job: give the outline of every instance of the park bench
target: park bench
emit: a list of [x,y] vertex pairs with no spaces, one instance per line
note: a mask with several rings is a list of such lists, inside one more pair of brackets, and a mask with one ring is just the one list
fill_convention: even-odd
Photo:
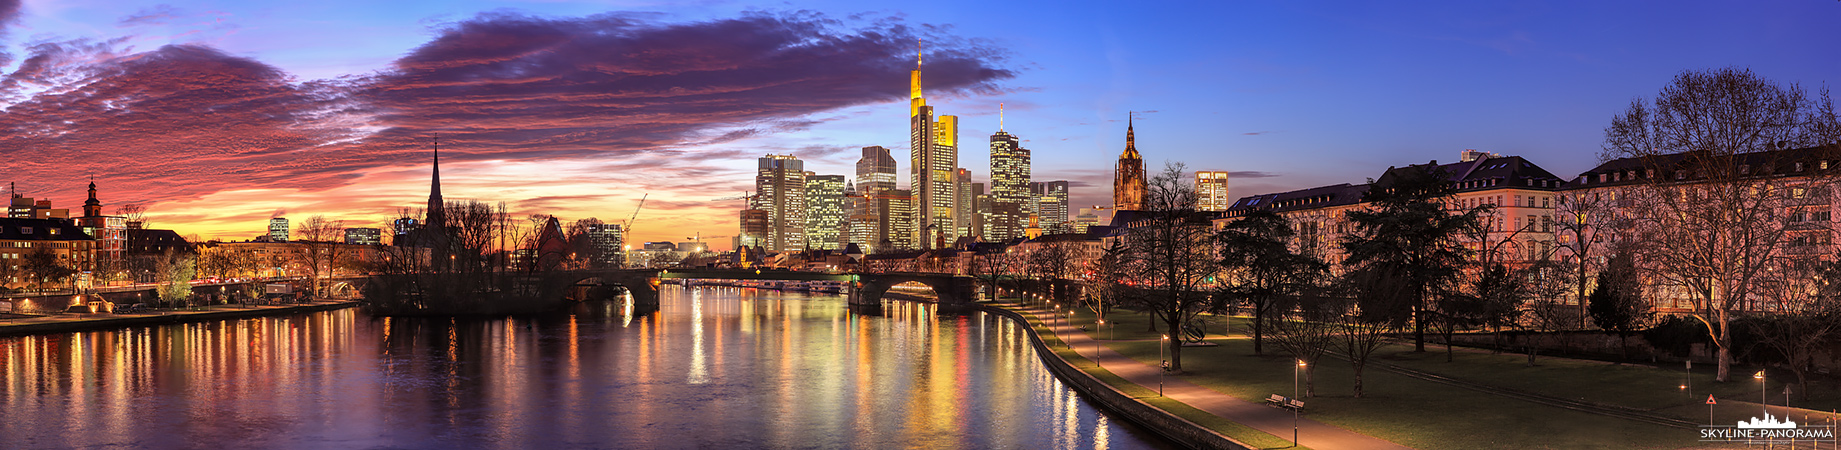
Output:
[[1304,407],[1304,403],[1300,400],[1288,398],[1278,394],[1273,394],[1266,399],[1267,403],[1283,408],[1289,409],[1300,410]]

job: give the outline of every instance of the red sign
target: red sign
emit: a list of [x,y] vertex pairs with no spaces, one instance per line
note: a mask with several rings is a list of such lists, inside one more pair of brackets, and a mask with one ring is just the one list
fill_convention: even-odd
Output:
[[1717,403],[1712,395],[1709,395],[1709,397],[1706,403],[1706,404],[1710,405],[1714,405]]

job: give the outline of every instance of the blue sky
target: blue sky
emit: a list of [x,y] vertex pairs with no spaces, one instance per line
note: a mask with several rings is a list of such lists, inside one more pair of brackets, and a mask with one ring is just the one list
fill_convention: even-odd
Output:
[[[113,50],[90,58],[120,62],[171,43],[193,45],[270,66],[296,85],[371,77],[400,68],[421,47],[456,32],[457,24],[490,22],[492,14],[570,21],[608,13],[664,26],[722,21],[757,14],[813,19],[840,35],[891,32],[897,25],[930,37],[968,63],[1007,71],[995,77],[943,75],[950,87],[928,92],[939,113],[961,116],[961,165],[988,179],[986,139],[997,127],[997,104],[1005,103],[1007,130],[1022,137],[1035,156],[1034,178],[1075,180],[1075,206],[1109,203],[1110,169],[1121,148],[1127,111],[1138,110],[1138,146],[1153,169],[1171,160],[1199,169],[1245,172],[1230,183],[1235,197],[1367,179],[1389,166],[1453,159],[1465,148],[1522,156],[1567,177],[1596,165],[1603,127],[1635,97],[1649,98],[1680,71],[1738,65],[1768,78],[1814,90],[1841,80],[1833,23],[1841,23],[1841,1],[1712,2],[1162,2],[695,2],[430,1],[186,2],[26,0],[3,43],[15,57],[3,70],[16,73],[37,43],[108,42]],[[753,158],[766,153],[798,153],[815,172],[852,174],[857,146],[890,146],[906,171],[905,77],[861,82],[891,93],[702,124],[655,145],[679,150],[657,167],[630,165],[634,153],[595,153],[607,140],[580,143],[586,151],[534,149],[537,139],[464,142],[443,168],[448,195],[504,202],[571,220],[589,216],[624,220],[640,193],[652,192],[646,217],[660,234],[639,230],[640,240],[679,239],[668,233],[733,235],[735,202],[706,201],[751,189]],[[391,157],[344,159],[296,185],[282,179],[179,190],[161,189],[160,174],[91,168],[121,178],[120,202],[146,202],[154,219],[188,234],[242,238],[260,231],[260,221],[278,210],[370,223],[426,194],[426,164],[405,153],[376,152]],[[252,153],[313,154],[333,142],[364,153],[380,128],[418,129],[383,119],[390,109],[350,108],[366,112],[313,126],[360,129],[290,148],[265,144]],[[80,201],[81,181],[17,161],[5,163],[40,189],[27,193],[73,206]],[[753,130],[736,139],[699,139],[739,129]],[[627,129],[610,122],[608,134]]]

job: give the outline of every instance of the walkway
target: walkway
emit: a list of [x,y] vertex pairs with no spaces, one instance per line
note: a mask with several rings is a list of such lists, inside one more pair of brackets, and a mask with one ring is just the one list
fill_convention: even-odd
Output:
[[[1164,396],[1231,421],[1289,440],[1293,432],[1294,416],[1292,412],[1260,403],[1249,402],[1173,377],[1162,377]],[[1159,381],[1159,369],[1156,365],[1143,363],[1098,344],[1084,333],[1062,324],[1049,326],[1056,335],[1073,347],[1078,354],[1096,361],[1108,371],[1146,388],[1156,391]],[[1296,421],[1300,444],[1313,449],[1328,450],[1410,449],[1390,442],[1305,418]],[[1044,308],[1004,303],[1007,308],[1035,316],[1040,323],[1048,311]]]
[[81,331],[170,323],[203,321],[285,314],[345,308],[355,306],[358,302],[346,300],[331,300],[297,304],[252,306],[230,305],[219,305],[194,309],[164,310],[117,314],[108,313],[82,314],[71,313],[21,317],[13,314],[0,314],[0,336]]

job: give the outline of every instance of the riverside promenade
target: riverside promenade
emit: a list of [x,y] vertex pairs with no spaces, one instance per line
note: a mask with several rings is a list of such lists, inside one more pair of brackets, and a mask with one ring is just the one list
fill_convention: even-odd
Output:
[[357,306],[359,302],[350,300],[325,300],[305,303],[274,305],[219,305],[204,307],[167,310],[154,310],[126,313],[72,313],[41,315],[0,314],[0,332],[0,336],[5,336],[88,331],[164,324],[207,321],[299,313],[340,309]]
[[[1292,411],[1238,399],[1227,394],[1188,382],[1177,377],[1166,376],[1161,379],[1164,396],[1217,416],[1287,440],[1293,435],[1294,417]],[[1138,361],[1097,343],[1084,332],[1064,323],[1048,320],[1051,310],[1040,306],[1029,306],[1009,303],[992,305],[1028,315],[1036,322],[1047,326],[1057,338],[1071,346],[1077,354],[1097,362],[1103,369],[1142,387],[1155,391],[1160,384],[1159,367]],[[1317,450],[1410,450],[1410,448],[1377,438],[1306,418],[1296,420],[1300,446]]]

